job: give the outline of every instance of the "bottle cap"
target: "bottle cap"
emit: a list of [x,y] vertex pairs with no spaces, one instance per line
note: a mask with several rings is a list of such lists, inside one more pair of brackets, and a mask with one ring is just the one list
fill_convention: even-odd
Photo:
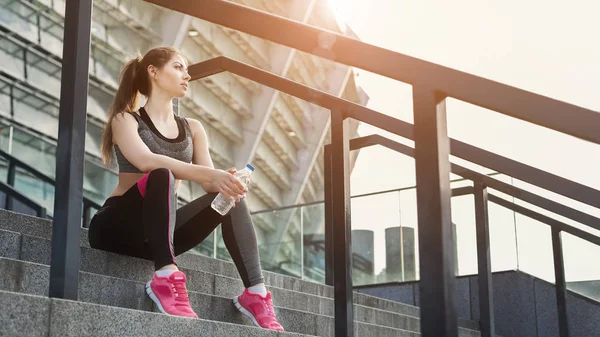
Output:
[[255,169],[251,164],[247,164],[246,166],[250,171],[254,171]]

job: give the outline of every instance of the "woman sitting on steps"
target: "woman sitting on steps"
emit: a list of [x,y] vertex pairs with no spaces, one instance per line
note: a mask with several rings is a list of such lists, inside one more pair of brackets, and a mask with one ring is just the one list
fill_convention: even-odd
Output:
[[[258,326],[273,330],[284,330],[275,317],[271,296],[264,284],[254,228],[248,209],[243,199],[248,189],[234,176],[235,168],[225,171],[214,168],[209,152],[207,136],[200,122],[194,119],[178,117],[173,112],[172,99],[185,96],[190,78],[186,61],[177,49],[169,47],[151,49],[146,55],[132,60],[125,65],[114,101],[108,113],[108,119],[103,135],[101,149],[104,161],[109,163],[115,151],[119,172],[118,185],[92,219],[89,230],[90,247],[121,254],[153,260],[156,272],[146,286],[146,292],[164,314],[197,318],[190,304],[186,287],[186,276],[177,267],[176,257],[201,243],[218,225],[222,223],[223,239],[240,275],[246,290],[233,300],[237,308]],[[177,189],[181,180],[197,181],[207,194],[177,209]],[[221,216],[209,206],[218,193],[236,199],[236,204],[227,215]],[[145,106],[136,111],[141,93],[147,98]]]

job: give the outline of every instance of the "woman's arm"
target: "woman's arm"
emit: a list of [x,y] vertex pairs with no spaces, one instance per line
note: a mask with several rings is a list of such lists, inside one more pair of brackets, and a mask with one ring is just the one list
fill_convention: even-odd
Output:
[[[194,149],[192,164],[213,168],[214,166],[209,150],[208,138],[205,130],[201,123],[198,120],[190,118],[186,118],[192,132]],[[210,182],[206,182],[204,183],[200,182],[201,187],[208,193],[217,193],[219,189]]]
[[123,113],[116,116],[112,121],[113,141],[119,148],[128,161],[143,172],[149,172],[158,168],[166,168],[170,170],[177,179],[196,181],[202,185],[212,183],[215,171],[211,161],[208,165],[194,164],[186,163],[169,157],[151,152],[144,142],[142,141],[137,132],[138,124],[134,117],[127,113]]

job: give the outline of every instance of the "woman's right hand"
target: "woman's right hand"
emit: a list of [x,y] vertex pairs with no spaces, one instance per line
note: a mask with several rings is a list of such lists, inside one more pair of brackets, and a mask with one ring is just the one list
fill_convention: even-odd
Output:
[[217,190],[217,191],[225,196],[225,197],[237,200],[241,199],[245,194],[248,191],[241,181],[231,173],[229,172],[217,169],[214,169],[212,176],[211,183]]

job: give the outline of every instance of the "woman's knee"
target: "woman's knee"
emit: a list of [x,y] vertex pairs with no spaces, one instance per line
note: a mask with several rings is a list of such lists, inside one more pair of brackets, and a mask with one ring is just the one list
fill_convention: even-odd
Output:
[[231,210],[239,214],[242,213],[249,216],[249,211],[246,203],[244,199],[241,199],[240,201],[236,203],[234,208]]
[[138,181],[137,185],[142,197],[145,197],[148,185],[152,185],[154,188],[163,186],[167,188],[171,187],[174,180],[174,176],[171,171],[165,168],[159,168],[151,171],[145,175]]
[[174,179],[174,175],[173,174],[169,169],[165,168],[159,168],[153,170],[148,173],[148,179],[163,181],[169,182],[173,180]]

